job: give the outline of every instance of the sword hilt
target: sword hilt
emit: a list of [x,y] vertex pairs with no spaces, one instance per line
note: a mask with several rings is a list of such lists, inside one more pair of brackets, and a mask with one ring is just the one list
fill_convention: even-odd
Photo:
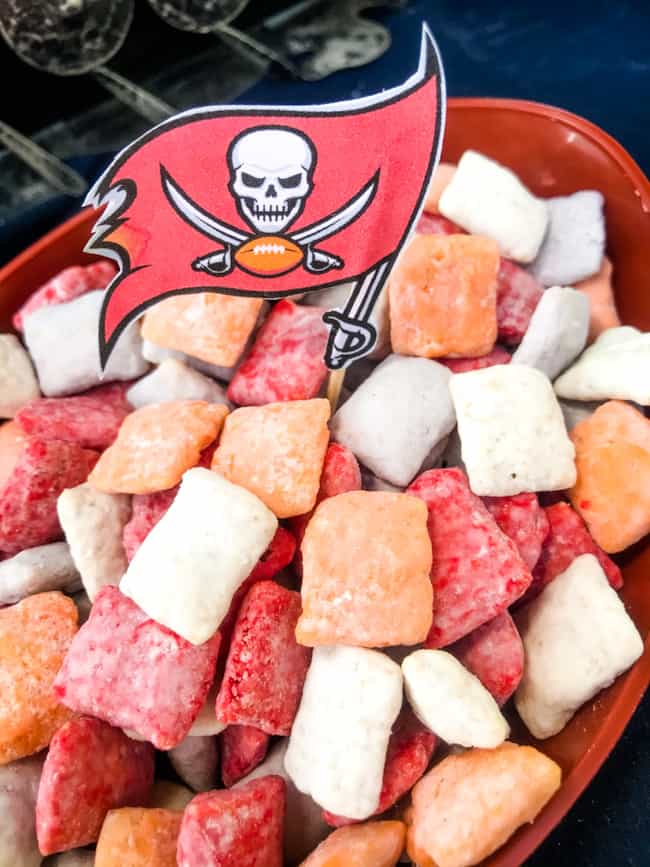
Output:
[[333,369],[339,369],[347,366],[356,359],[365,356],[376,340],[376,329],[371,323],[348,316],[338,311],[334,310],[324,314],[323,319],[330,327],[328,342],[325,354],[325,361],[328,368]]

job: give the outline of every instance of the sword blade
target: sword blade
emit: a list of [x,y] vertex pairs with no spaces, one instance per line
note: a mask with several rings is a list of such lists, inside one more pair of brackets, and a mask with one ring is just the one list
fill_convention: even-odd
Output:
[[339,209],[324,219],[313,224],[295,233],[289,235],[290,239],[302,246],[308,245],[322,240],[338,232],[356,219],[370,203],[376,192],[378,180],[377,173],[353,198]]
[[172,206],[179,216],[203,234],[228,246],[238,246],[250,238],[251,234],[245,234],[232,226],[217,219],[203,209],[186,194],[163,167],[161,167],[161,182],[166,195]]

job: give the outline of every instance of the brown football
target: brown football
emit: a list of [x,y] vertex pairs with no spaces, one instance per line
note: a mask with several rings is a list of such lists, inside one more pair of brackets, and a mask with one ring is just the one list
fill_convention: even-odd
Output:
[[275,276],[287,273],[295,268],[303,261],[304,255],[303,250],[295,243],[287,238],[269,235],[255,237],[241,245],[237,250],[234,258],[239,267],[253,274],[261,276]]

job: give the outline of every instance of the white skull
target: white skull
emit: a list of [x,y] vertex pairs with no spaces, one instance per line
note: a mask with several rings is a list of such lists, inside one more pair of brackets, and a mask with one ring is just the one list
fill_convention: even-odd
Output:
[[315,151],[313,145],[307,137],[300,133],[278,128],[264,128],[245,133],[235,140],[229,152],[231,175],[229,189],[237,201],[240,215],[260,233],[271,233],[282,232],[297,218],[304,208],[306,198],[312,190],[312,176],[315,160]]

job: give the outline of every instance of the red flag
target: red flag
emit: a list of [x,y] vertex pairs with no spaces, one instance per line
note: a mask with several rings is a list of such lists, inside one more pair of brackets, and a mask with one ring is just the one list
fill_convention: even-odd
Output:
[[104,364],[120,332],[146,308],[165,297],[186,292],[208,291],[273,298],[316,290],[332,284],[360,278],[382,263],[394,261],[418,216],[440,148],[444,113],[444,83],[435,44],[425,27],[418,71],[403,85],[372,97],[325,106],[280,108],[210,107],[188,111],[163,122],[122,151],[90,192],[85,203],[104,208],[86,250],[116,258],[121,269],[108,290],[100,328],[101,353]]

